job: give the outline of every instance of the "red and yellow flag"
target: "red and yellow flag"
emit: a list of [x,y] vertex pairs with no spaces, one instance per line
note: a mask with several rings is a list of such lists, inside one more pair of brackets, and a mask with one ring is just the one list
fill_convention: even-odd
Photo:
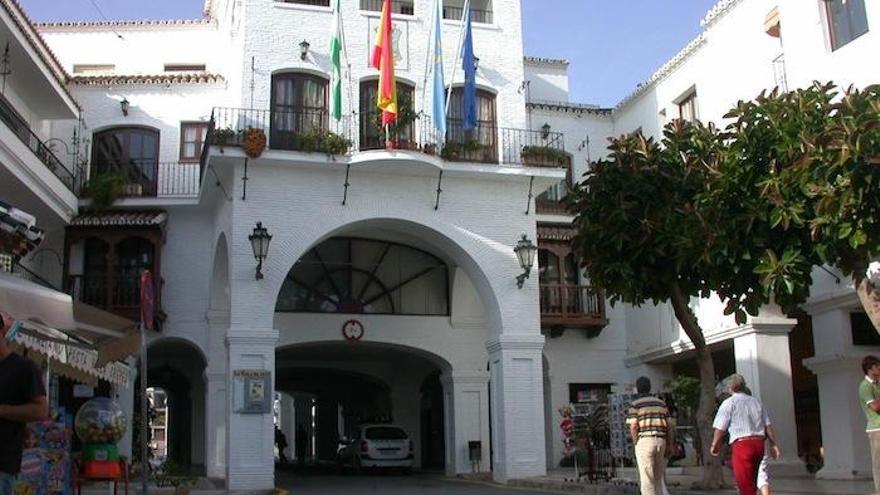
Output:
[[380,70],[380,74],[377,95],[377,106],[382,112],[382,125],[388,125],[396,119],[398,112],[398,107],[396,85],[394,70],[394,60],[391,15],[391,0],[384,0],[379,27],[373,53],[372,66]]

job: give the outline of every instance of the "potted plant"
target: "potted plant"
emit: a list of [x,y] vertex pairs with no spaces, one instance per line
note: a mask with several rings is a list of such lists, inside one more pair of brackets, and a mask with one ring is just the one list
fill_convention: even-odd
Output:
[[236,136],[236,132],[230,127],[215,129],[212,132],[212,144],[222,147],[227,145],[231,145],[233,141]]
[[563,167],[567,165],[568,161],[568,157],[564,151],[546,146],[529,145],[522,148],[521,153],[522,165],[538,167]]
[[352,142],[343,136],[325,129],[316,127],[296,136],[295,135],[294,148],[306,152],[323,152],[332,155],[341,155],[347,153],[352,146]]
[[246,155],[251,158],[255,159],[262,155],[263,151],[266,149],[267,141],[266,135],[262,129],[249,127],[243,132],[243,148]]
[[92,199],[91,207],[97,210],[104,210],[110,207],[119,198],[125,195],[125,191],[127,182],[127,175],[120,171],[112,171],[114,172],[101,173],[90,179],[84,188],[83,195]]

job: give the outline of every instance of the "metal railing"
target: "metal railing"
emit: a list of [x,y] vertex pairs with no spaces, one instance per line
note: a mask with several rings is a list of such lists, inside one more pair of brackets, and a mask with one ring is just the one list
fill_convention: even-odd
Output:
[[[392,0],[391,5],[392,14],[414,15],[414,2],[411,0]],[[360,10],[366,11],[381,12],[384,1],[382,0],[360,0]]]
[[[490,10],[482,10],[471,8],[471,16],[472,22],[491,24],[493,21],[493,12]],[[449,20],[463,20],[464,8],[462,7],[453,7],[445,6],[442,8],[443,12],[443,18]]]
[[0,94],[0,118],[31,152],[74,194],[78,194],[80,189],[77,174],[69,169],[57,158],[49,147],[31,130],[29,125],[18,113],[5,97]]
[[541,285],[539,289],[541,313],[542,317],[551,317],[565,319],[581,319],[586,318],[605,319],[604,298],[599,291],[589,286],[575,285]]
[[[110,172],[114,167],[92,165],[91,181],[107,173],[119,173],[124,181],[122,188],[121,196],[131,198],[191,198],[199,196],[201,182],[199,162],[162,162],[148,161],[143,163],[135,164]],[[89,197],[89,188],[87,183],[84,196]]]
[[783,93],[788,91],[787,75],[784,54],[779,54],[772,62],[775,84]]
[[[203,174],[210,146],[243,146],[248,129],[260,129],[267,136],[267,149],[276,150],[319,152],[341,155],[354,151],[367,151],[388,148],[385,134],[376,121],[378,117],[375,112],[344,114],[340,120],[333,119],[323,110],[280,111],[216,107],[213,111],[209,125],[199,173]],[[430,116],[420,113],[410,124],[399,126],[393,134],[390,148],[416,151],[438,156],[447,161],[562,168],[569,167],[571,157],[565,151],[562,133],[498,127],[492,121],[479,121],[474,129],[465,130],[460,119],[448,119],[445,138],[434,126]],[[163,175],[160,169],[159,180],[161,185]]]
[[4,259],[0,259],[0,270],[8,273],[20,278],[37,284],[49,289],[60,290],[59,288],[31,270],[22,265],[17,261],[10,258],[7,263]]
[[330,0],[275,0],[276,2],[298,4],[314,6],[319,6],[330,7]]
[[568,167],[571,157],[565,152],[563,134],[558,132],[549,132],[521,129],[501,128],[501,135],[503,158],[503,163],[512,164],[521,164],[525,166],[539,167],[562,168]]
[[69,275],[67,282],[68,291],[74,300],[105,309],[126,309],[137,308],[139,304],[140,290],[139,286],[140,280],[137,274],[131,276],[117,275],[109,275],[105,273],[82,275]]
[[187,162],[167,162],[158,164],[157,196],[161,198],[170,198],[174,197],[185,198],[198,197],[201,185],[199,164]]

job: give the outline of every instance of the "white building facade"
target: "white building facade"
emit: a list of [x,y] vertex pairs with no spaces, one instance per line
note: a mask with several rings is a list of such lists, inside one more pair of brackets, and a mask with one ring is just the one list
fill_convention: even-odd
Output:
[[[790,89],[820,78],[861,86],[878,80],[877,67],[864,62],[877,47],[878,5],[864,1],[867,29],[829,30],[830,1],[779,0],[776,12],[782,36],[770,36],[772,6],[758,0],[722,1],[706,16],[704,33],[615,109],[569,102],[567,62],[523,56],[520,1],[473,2],[474,44],[478,58],[478,128],[466,134],[460,121],[462,70],[455,70],[462,2],[443,1],[446,82],[453,87],[448,136],[442,141],[431,126],[432,81],[426,71],[433,1],[393,1],[398,90],[416,118],[393,130],[390,144],[376,127],[375,92],[377,71],[367,65],[382,2],[342,0],[346,44],[342,120],[328,117],[332,11],[327,0],[208,0],[201,20],[37,24],[32,35],[45,52],[22,59],[58,65],[43,85],[54,90],[51,108],[32,107],[7,94],[14,107],[32,108],[29,126],[43,142],[64,142],[55,151],[78,185],[44,184],[53,194],[14,197],[21,188],[0,185],[0,195],[35,209],[61,261],[57,266],[36,255],[23,262],[83,301],[131,317],[137,317],[137,275],[146,268],[156,274],[159,331],[150,334],[148,386],[163,389],[168,397],[168,457],[195,466],[232,489],[272,488],[275,420],[290,442],[289,456],[332,463],[338,441],[362,421],[392,421],[409,431],[416,467],[444,469],[449,475],[491,471],[497,481],[542,475],[564,458],[557,409],[570,403],[623,391],[640,375],[650,376],[659,388],[686,363],[689,343],[667,307],[610,307],[580,271],[570,249],[571,217],[560,204],[566,182],[581,176],[605,151],[606,138],[638,129],[655,137],[667,121],[684,116],[719,121],[729,105],[780,83],[778,67]],[[863,475],[869,462],[855,402],[841,395],[857,384],[859,348],[844,327],[857,303],[851,288],[818,271],[810,312],[816,349],[808,364],[818,377],[826,473],[836,476]],[[790,468],[800,469],[789,333],[799,321],[770,313],[739,327],[722,317],[716,301],[693,302],[711,345],[748,379],[776,419]],[[535,267],[520,289],[515,278],[522,271],[513,248],[524,235],[540,247]],[[267,257],[257,266],[249,239],[258,223],[272,236]],[[241,147],[249,129],[260,129],[269,145],[254,158]],[[276,390],[282,395],[276,416],[258,402]],[[11,1],[1,3],[29,30],[34,28]],[[47,167],[34,162],[29,167],[50,183]],[[852,419],[845,429],[830,418],[844,412]],[[125,407],[134,407],[134,393],[119,392]],[[109,191],[112,206],[100,209],[100,197]],[[340,153],[327,142],[349,142]]]

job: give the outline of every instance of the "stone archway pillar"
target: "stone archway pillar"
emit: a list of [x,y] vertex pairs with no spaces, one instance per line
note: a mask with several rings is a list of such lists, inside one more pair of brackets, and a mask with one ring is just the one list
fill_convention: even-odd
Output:
[[509,480],[541,476],[546,475],[546,460],[542,354],[544,339],[539,335],[502,335],[498,339],[490,342],[487,346],[489,352],[493,434],[493,479],[498,482],[505,482]]
[[209,478],[223,478],[226,470],[226,430],[227,408],[227,374],[223,371],[212,371],[205,374],[206,394],[205,422],[206,434],[206,473]]
[[[444,392],[444,415],[446,443],[446,472],[447,476],[477,472],[490,472],[489,381],[488,373],[460,374],[454,373],[450,375],[445,373],[440,377]],[[469,445],[472,441],[480,442],[482,455],[478,462],[471,461]]]
[[227,490],[270,490],[274,488],[274,429],[272,407],[266,414],[244,414],[238,411],[238,404],[243,402],[245,390],[237,390],[234,376],[235,370],[260,370],[268,372],[272,378],[270,390],[264,390],[265,394],[274,394],[275,349],[278,339],[278,331],[270,328],[263,329],[245,328],[230,328],[226,340],[228,356],[227,382],[229,386],[227,396],[228,412],[227,443]]

